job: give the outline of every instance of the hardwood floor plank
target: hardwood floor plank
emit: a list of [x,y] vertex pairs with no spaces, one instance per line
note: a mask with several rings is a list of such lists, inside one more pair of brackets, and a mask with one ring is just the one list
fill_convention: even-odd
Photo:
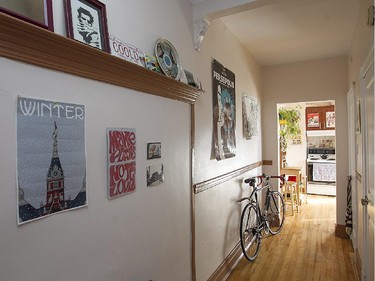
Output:
[[325,196],[309,195],[308,204],[302,204],[300,212],[291,217],[291,209],[286,210],[286,218],[284,226],[280,234],[274,236],[270,235],[266,235],[262,240],[259,255],[254,262],[249,262],[243,257],[227,279],[227,281],[312,281],[318,280],[321,281],[353,281],[358,280],[354,271],[354,253],[350,239],[340,238],[335,236],[335,221],[336,213],[335,198]]

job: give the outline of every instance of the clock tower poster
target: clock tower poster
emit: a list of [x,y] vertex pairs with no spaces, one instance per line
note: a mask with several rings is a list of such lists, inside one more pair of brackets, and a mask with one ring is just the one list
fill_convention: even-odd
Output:
[[18,203],[18,223],[21,224],[62,212],[82,207],[87,206],[86,191],[86,166],[85,143],[85,106],[81,105],[36,99],[19,97],[17,101],[17,181]]

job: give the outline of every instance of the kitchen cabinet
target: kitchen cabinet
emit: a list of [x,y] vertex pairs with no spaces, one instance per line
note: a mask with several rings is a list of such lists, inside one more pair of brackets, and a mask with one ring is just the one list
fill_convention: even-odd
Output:
[[331,106],[313,107],[306,107],[306,129],[307,131],[316,130],[334,130],[335,128],[335,116],[334,105],[329,105]]

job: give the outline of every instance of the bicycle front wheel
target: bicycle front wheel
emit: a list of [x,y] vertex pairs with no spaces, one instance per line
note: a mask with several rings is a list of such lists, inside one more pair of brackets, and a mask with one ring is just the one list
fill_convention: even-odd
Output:
[[259,223],[260,223],[256,208],[253,204],[248,204],[244,209],[241,216],[240,234],[240,238],[242,250],[246,258],[250,261],[254,260],[258,254],[259,250],[260,242]]
[[268,226],[270,233],[274,235],[279,233],[280,232],[284,222],[285,218],[285,206],[284,201],[281,194],[277,191],[274,191],[269,194],[270,198],[269,199],[269,204],[266,209],[266,214],[268,225]]

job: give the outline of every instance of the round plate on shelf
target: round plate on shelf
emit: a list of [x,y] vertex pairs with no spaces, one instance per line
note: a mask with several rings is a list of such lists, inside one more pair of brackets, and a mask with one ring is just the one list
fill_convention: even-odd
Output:
[[176,50],[172,44],[168,40],[160,38],[156,41],[155,48],[155,56],[158,62],[163,73],[168,76],[177,80],[179,80],[182,74],[182,69],[181,64],[179,60],[179,56]]

